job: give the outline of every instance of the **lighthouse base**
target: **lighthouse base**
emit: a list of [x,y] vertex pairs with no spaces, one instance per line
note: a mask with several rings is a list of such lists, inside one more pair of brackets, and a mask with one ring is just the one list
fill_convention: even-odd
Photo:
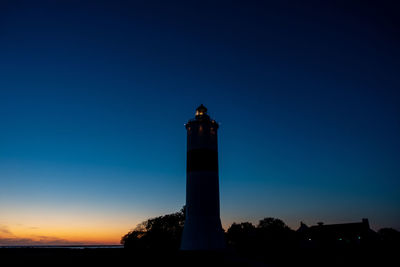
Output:
[[210,251],[223,250],[226,248],[224,236],[224,232],[222,228],[220,219],[213,216],[191,216],[190,218],[186,217],[183,233],[181,246],[181,250],[187,250],[192,251],[197,250]]

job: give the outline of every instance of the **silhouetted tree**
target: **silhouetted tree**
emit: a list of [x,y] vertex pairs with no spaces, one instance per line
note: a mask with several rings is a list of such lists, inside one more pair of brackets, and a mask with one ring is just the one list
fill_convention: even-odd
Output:
[[263,218],[265,219],[260,220],[257,226],[258,230],[259,229],[271,231],[280,231],[287,230],[291,229],[281,220],[276,218],[269,217]]
[[226,235],[227,241],[229,246],[239,252],[245,254],[263,258],[264,257],[276,257],[282,253],[286,253],[288,248],[293,248],[296,240],[296,233],[287,226],[282,220],[274,218],[268,218],[268,217],[259,221],[257,227],[248,222],[238,224],[234,223],[228,228]]
[[400,232],[392,228],[383,228],[378,231],[378,235],[381,242],[386,246],[395,247],[399,248],[400,246]]
[[260,220],[257,226],[257,239],[256,241],[258,249],[264,252],[264,254],[279,254],[285,251],[293,246],[296,239],[296,235],[295,231],[291,230],[282,220],[275,218],[267,217],[261,220]]
[[233,223],[229,228],[226,233],[226,238],[229,246],[238,250],[243,251],[253,250],[254,248],[255,243],[254,243],[256,236],[256,228],[252,223],[248,222],[243,222],[245,223],[236,224],[238,223]]
[[182,208],[181,211],[174,213],[150,219],[137,225],[135,229],[131,231],[122,237],[121,242],[125,248],[134,249],[147,249],[170,250],[174,250],[179,248],[185,219],[185,208]]

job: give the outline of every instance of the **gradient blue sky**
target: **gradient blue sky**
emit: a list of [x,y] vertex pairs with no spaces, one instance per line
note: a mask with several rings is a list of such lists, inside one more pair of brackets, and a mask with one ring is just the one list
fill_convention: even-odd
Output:
[[[400,228],[400,55],[399,8],[386,2],[371,4],[365,2],[297,3],[288,1],[261,4],[257,1],[170,3],[115,1],[2,1],[0,5],[0,240],[3,244],[48,243],[95,243],[96,231],[110,231],[110,235],[98,239],[98,243],[118,243],[120,236],[146,218],[177,211],[185,204],[186,121],[194,116],[195,109],[201,102],[208,107],[210,115],[221,123],[219,138],[221,217],[225,227],[234,221],[257,221],[264,217],[279,217],[296,230],[300,220],[312,225],[320,221],[331,223],[359,221],[367,216],[373,228],[390,227]],[[72,238],[73,231],[82,233]]]

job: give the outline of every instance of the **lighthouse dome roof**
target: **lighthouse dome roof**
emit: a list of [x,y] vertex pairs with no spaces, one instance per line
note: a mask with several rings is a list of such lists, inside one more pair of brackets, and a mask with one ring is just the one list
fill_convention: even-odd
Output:
[[200,116],[208,114],[207,113],[207,109],[202,103],[196,110],[196,116]]

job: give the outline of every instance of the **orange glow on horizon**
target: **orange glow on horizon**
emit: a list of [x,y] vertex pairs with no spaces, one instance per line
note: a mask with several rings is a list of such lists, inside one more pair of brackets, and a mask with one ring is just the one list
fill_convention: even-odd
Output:
[[122,236],[126,234],[138,224],[144,220],[127,216],[129,217],[108,216],[101,214],[84,214],[77,212],[72,214],[68,213],[54,212],[48,213],[31,213],[27,212],[23,213],[14,210],[13,212],[8,212],[4,218],[8,220],[0,220],[0,246],[17,245],[114,245],[119,245]]
[[0,245],[11,245],[15,242],[15,245],[25,245],[38,244],[48,245],[52,244],[57,245],[71,245],[75,244],[80,245],[84,244],[89,245],[91,244],[96,245],[104,244],[105,245],[118,245],[122,236],[128,232],[131,228],[119,227],[121,228],[109,227],[104,227],[97,225],[93,225],[93,227],[85,227],[73,226],[69,227],[68,225],[48,227],[38,226],[32,227],[19,224],[17,225],[7,226],[7,231],[3,231],[0,235]]

